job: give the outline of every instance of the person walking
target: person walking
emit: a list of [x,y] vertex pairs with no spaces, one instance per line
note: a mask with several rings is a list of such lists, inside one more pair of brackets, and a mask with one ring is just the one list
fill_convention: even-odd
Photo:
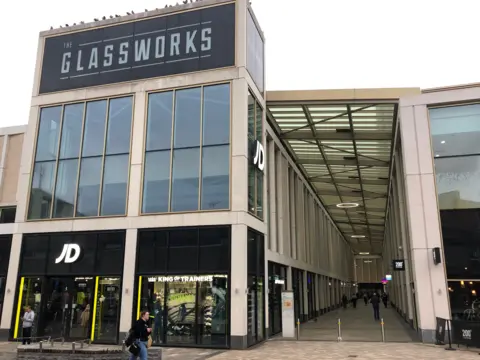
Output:
[[370,301],[372,305],[374,313],[374,319],[376,320],[380,320],[379,308],[380,300],[379,296],[375,293],[374,293]]
[[35,315],[30,306],[26,305],[25,310],[22,321],[22,326],[23,334],[22,332],[23,339],[22,343],[23,345],[30,344],[31,342],[31,333],[33,324],[35,317]]
[[368,304],[368,296],[366,292],[363,294],[363,297],[365,305],[366,307]]
[[150,315],[148,311],[142,311],[139,319],[135,323],[132,329],[132,336],[134,340],[134,344],[138,346],[139,350],[138,354],[132,353],[129,358],[131,360],[135,360],[138,358],[141,360],[148,360],[148,347],[149,337],[151,333],[152,329],[149,324],[149,319]]
[[354,293],[352,297],[352,300],[353,308],[356,308],[357,304],[357,302],[358,298],[356,293]]
[[347,296],[345,294],[342,296],[342,300],[343,308],[345,309],[347,308],[348,300]]
[[388,296],[386,292],[385,291],[382,295],[382,301],[386,309],[388,306]]

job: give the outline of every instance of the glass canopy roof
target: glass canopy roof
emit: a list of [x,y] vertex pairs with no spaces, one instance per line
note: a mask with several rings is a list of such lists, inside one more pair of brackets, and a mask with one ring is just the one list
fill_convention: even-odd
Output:
[[[351,243],[355,251],[367,251],[374,253],[382,253],[390,168],[392,141],[397,114],[397,103],[358,103],[353,101],[342,103],[295,103],[267,102],[269,120],[307,178],[340,230]],[[349,208],[342,208],[337,205],[347,203],[359,204]]]

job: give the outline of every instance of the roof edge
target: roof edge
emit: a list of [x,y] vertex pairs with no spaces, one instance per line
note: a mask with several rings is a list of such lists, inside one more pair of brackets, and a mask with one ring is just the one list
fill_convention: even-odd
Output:
[[467,83],[469,84],[452,85],[432,88],[422,89],[421,93],[430,93],[446,91],[457,90],[479,87],[480,87],[480,83]]

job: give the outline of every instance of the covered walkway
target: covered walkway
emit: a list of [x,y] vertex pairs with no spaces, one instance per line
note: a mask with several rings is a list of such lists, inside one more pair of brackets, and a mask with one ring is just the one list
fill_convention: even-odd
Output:
[[[340,317],[342,337],[342,341],[375,342],[382,342],[381,325],[379,321],[375,321],[373,317],[373,309],[369,303],[366,307],[362,301],[358,303],[356,310],[350,305],[346,310],[342,309],[338,309],[318,318],[316,322],[313,321],[300,325],[300,340],[308,340],[313,341],[318,340],[337,341],[337,336],[338,320]],[[382,306],[380,309],[380,316],[384,319],[385,337],[385,342],[409,342],[416,341],[413,330],[409,329],[408,326],[396,311],[390,307],[386,309]]]

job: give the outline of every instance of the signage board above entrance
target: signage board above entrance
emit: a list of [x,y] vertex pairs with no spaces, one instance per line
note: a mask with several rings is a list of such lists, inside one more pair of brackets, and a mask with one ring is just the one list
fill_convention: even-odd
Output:
[[126,23],[48,38],[45,41],[39,93],[46,93],[107,84],[199,71],[231,66],[235,65],[235,3]]

